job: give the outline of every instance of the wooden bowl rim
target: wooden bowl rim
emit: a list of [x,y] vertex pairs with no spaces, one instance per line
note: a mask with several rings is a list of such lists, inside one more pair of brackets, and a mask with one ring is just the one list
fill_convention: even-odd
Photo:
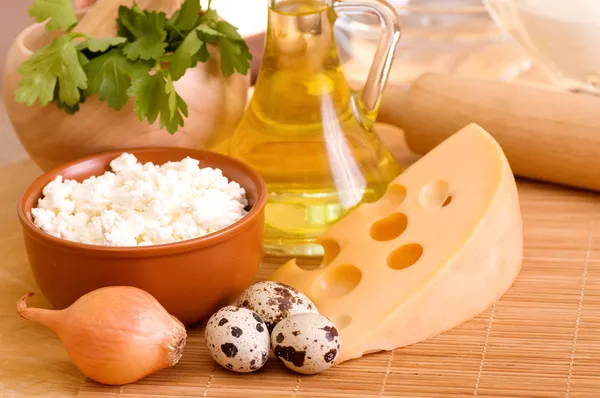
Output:
[[[125,148],[98,153],[71,161],[45,172],[31,183],[19,199],[17,211],[19,219],[25,233],[46,244],[68,250],[74,250],[102,256],[117,257],[150,257],[188,252],[215,245],[221,242],[232,239],[240,233],[258,222],[265,208],[267,199],[267,189],[264,179],[250,166],[232,157],[212,151],[178,147],[148,147],[144,148]],[[201,158],[206,155],[215,158],[220,158],[225,163],[229,163],[251,179],[256,184],[257,198],[249,212],[238,221],[226,227],[203,236],[191,239],[170,243],[147,246],[107,246],[81,243],[53,236],[38,228],[28,215],[32,209],[25,205],[32,197],[41,197],[43,188],[51,181],[65,170],[76,166],[82,163],[100,158],[114,158],[126,152],[136,155],[140,154],[172,152],[195,158]],[[212,167],[209,163],[206,167]]]

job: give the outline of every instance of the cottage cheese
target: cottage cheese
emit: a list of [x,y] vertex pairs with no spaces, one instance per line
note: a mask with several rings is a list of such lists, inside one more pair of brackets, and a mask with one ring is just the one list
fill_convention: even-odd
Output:
[[237,221],[246,215],[247,200],[244,189],[237,183],[226,178],[219,169],[199,168],[199,161],[188,157],[178,162],[168,162],[160,166],[152,163],[141,164],[133,154],[124,153],[110,162],[111,171],[79,182],[59,176],[43,188],[43,196],[32,210],[33,220],[36,226],[53,236],[83,243],[110,246],[137,246],[161,244],[196,238],[221,229]]

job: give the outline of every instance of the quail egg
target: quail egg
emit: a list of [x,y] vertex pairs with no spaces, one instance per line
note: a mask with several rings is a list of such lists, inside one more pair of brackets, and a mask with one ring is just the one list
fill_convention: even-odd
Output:
[[276,324],[288,316],[299,313],[318,313],[317,309],[310,299],[303,294],[292,287],[281,283],[270,281],[264,281],[253,284],[243,292],[238,301],[238,305],[252,310],[259,314],[265,321],[269,330],[272,331]]
[[246,373],[255,371],[261,368],[267,361],[270,349],[270,342],[269,333],[265,323],[261,317],[253,311],[235,306],[227,306],[222,308],[210,317],[205,328],[206,343],[211,356],[217,363],[225,368],[235,372]]
[[271,335],[271,345],[275,356],[281,360],[285,366],[296,372],[304,374],[313,374],[322,372],[334,365],[339,356],[341,348],[341,338],[333,322],[318,313],[301,313],[285,318],[276,325]]

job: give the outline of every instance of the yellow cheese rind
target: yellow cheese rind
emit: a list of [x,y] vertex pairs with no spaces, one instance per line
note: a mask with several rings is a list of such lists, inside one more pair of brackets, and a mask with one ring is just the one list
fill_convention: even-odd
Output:
[[484,311],[506,292],[519,273],[523,258],[521,217],[515,180],[509,165],[500,147],[490,135],[478,126],[472,124],[454,134],[414,164],[392,182],[385,196],[377,202],[360,206],[329,229],[322,237],[327,254],[320,267],[312,270],[302,269],[292,260],[280,267],[269,279],[291,285],[305,294],[315,303],[321,313],[338,324],[343,343],[339,363],[373,352],[398,348],[430,338],[455,327]]

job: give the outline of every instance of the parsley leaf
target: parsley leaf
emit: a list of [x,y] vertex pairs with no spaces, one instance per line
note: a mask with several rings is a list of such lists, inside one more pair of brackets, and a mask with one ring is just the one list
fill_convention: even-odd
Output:
[[76,114],[80,109],[80,103],[75,104],[74,106],[70,106],[63,103],[58,100],[57,100],[53,102],[55,102],[58,109],[60,109],[64,110],[67,114],[72,115]]
[[222,62],[222,71],[226,76],[230,76],[236,71],[244,75],[246,75],[251,66],[250,62],[252,58],[249,48],[246,43],[238,32],[237,28],[225,21],[217,21],[215,29],[226,37],[218,39]]
[[128,40],[123,37],[116,37],[94,38],[91,37],[86,40],[78,44],[77,47],[78,50],[88,50],[91,52],[106,52],[110,47],[117,46],[126,42]]
[[119,49],[114,49],[93,59],[84,66],[89,82],[88,95],[93,93],[97,94],[99,101],[107,101],[107,105],[117,110],[121,109],[128,101],[128,96],[127,91],[133,80],[147,74],[151,68],[151,65],[139,62],[133,62],[126,58]]
[[135,2],[131,8],[121,5],[118,9],[118,16],[116,20],[118,31],[118,36],[124,37],[129,41],[134,41],[135,37],[133,33],[129,30],[129,26],[135,25],[135,22],[137,14],[143,14],[143,12]]
[[222,71],[225,76],[231,76],[236,70],[243,75],[247,74],[247,73],[250,68],[250,62],[252,57],[248,47],[243,41],[233,41],[224,37],[220,37],[218,41],[221,57],[221,67]]
[[219,17],[219,16],[216,10],[210,8],[210,4],[201,19],[201,22],[216,24],[217,21],[218,23]]
[[134,80],[128,91],[129,96],[136,97],[134,108],[140,120],[147,119],[150,124],[154,123],[160,115],[160,121],[159,126],[166,129],[170,134],[174,134],[180,126],[184,125],[183,116],[187,117],[188,111],[186,103],[176,92],[170,73],[160,70],[153,75],[147,75]]
[[237,71],[244,75],[248,73],[252,56],[246,43],[238,32],[234,26],[224,21],[220,21],[218,15],[215,10],[210,9],[203,15],[197,28],[200,38],[208,43],[218,45],[221,56],[221,68],[224,75],[229,76]]
[[211,28],[208,24],[204,23],[199,25],[198,26],[197,28],[198,32],[203,33],[210,36],[226,36],[213,28]]
[[117,20],[120,35],[125,37],[129,40],[124,49],[125,54],[132,62],[138,59],[147,60],[158,60],[165,52],[167,45],[166,41],[167,35],[165,28],[166,20],[165,13],[153,11],[151,12],[143,11],[136,6],[129,8],[120,5],[119,10],[119,16]]
[[169,21],[169,26],[176,30],[183,36],[184,32],[192,30],[197,24],[200,17],[201,6],[199,0],[185,0],[181,6],[182,7],[173,14]]
[[241,35],[239,33],[237,28],[231,24],[225,21],[222,21],[222,20],[217,22],[216,26],[216,30],[220,32],[224,35],[235,41],[242,41],[243,39]]
[[184,122],[182,117],[182,113],[186,118],[188,114],[187,105],[184,100],[180,97],[176,91],[173,81],[171,78],[170,74],[167,74],[167,81],[165,85],[165,91],[168,96],[168,106],[170,114],[171,124],[172,125],[166,124],[168,130],[173,129],[174,133],[177,129],[178,125],[184,126]]
[[172,55],[170,59],[171,63],[169,70],[173,79],[174,80],[178,80],[185,74],[187,69],[195,66],[200,61],[205,62],[203,54],[199,52],[203,47],[206,48],[206,44],[200,40],[196,31],[192,30],[186,37],[182,43]]
[[48,31],[53,31],[58,29],[62,31],[69,31],[78,22],[72,2],[72,0],[34,0],[33,6],[29,9],[28,13],[36,22],[41,23],[47,20],[46,29]]
[[67,114],[72,115],[76,113],[80,110],[80,104],[84,103],[86,99],[86,96],[84,90],[79,89],[81,97],[80,102],[75,104],[76,105],[70,106],[65,104],[58,99],[58,95],[59,89],[60,84],[57,84],[55,90],[55,98],[54,102],[56,105],[58,109],[60,109],[64,110]]
[[89,60],[83,52],[78,52],[77,55],[80,63],[82,67],[86,65],[89,61]]
[[19,71],[22,76],[16,91],[16,100],[29,106],[38,101],[43,107],[55,99],[55,86],[59,83],[58,99],[67,106],[74,106],[80,101],[81,95],[79,89],[87,89],[87,77],[80,62],[80,58],[73,42],[66,36],[59,36],[47,46],[38,51],[22,64]]
[[210,57],[210,54],[206,42],[203,42],[201,47],[197,54],[196,55],[197,59],[201,62],[207,62]]

